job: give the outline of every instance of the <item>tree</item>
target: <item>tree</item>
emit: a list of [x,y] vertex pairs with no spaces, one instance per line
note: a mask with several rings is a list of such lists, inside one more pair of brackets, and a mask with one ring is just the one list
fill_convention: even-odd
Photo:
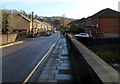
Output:
[[20,13],[25,16],[28,17],[28,15],[24,10],[20,10]]
[[52,25],[54,25],[54,27],[58,28],[56,27],[60,27],[61,23],[60,20],[54,20],[52,21]]
[[45,18],[47,19],[46,22],[48,23],[52,23],[52,22],[51,18]]
[[70,27],[70,31],[75,34],[79,32],[79,30],[78,26],[74,23],[72,23],[72,25]]
[[36,19],[38,19],[38,16],[36,15],[33,17]]
[[30,14],[28,14],[28,18],[31,19],[32,17],[32,15]]
[[2,11],[2,28],[7,28],[8,26],[8,19],[7,21],[9,14],[7,11],[3,10]]
[[62,17],[61,22],[63,26],[65,25],[64,21],[65,17],[65,14],[63,14]]
[[8,18],[8,29],[11,31],[14,29],[17,24],[21,22],[21,18],[17,16],[19,15],[16,13],[9,13]]

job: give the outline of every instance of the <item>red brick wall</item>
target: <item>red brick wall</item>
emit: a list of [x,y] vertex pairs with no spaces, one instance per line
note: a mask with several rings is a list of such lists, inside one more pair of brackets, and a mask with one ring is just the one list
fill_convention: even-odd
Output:
[[86,23],[87,27],[89,25],[91,25],[91,20],[93,19],[89,18],[86,20]]
[[120,19],[119,17],[119,19],[117,18],[99,18],[99,32],[108,33],[115,34],[120,33],[120,25],[119,27],[118,23]]
[[87,25],[97,25],[98,21],[98,18],[93,18],[91,19],[92,18],[87,19],[86,24]]
[[[86,24],[87,25],[97,25],[98,23],[98,31],[97,29],[98,33],[98,36],[103,37],[105,33],[106,34],[120,34],[120,18],[93,18],[91,19],[92,18],[87,19]],[[94,33],[93,30],[92,32]],[[88,32],[88,31],[87,30],[87,32]]]

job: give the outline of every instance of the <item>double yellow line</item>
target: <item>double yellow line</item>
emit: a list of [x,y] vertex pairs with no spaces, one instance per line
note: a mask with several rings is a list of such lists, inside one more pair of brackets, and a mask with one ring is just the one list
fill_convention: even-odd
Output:
[[26,84],[33,74],[35,72],[42,62],[46,57],[52,49],[54,47],[55,43],[52,45],[52,46],[44,56],[38,63],[34,68],[32,71],[24,81],[23,84]]

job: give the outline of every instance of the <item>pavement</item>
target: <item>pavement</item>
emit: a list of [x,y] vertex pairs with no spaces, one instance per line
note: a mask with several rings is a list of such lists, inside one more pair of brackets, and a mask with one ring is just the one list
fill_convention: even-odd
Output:
[[40,75],[37,81],[35,82],[44,83],[48,83],[46,84],[52,83],[50,84],[55,83],[66,83],[70,82],[68,83],[73,83],[77,84],[76,77],[75,79],[74,73],[72,69],[71,62],[69,54],[67,45],[65,37],[62,35],[61,36],[61,37],[58,43],[53,51],[50,56],[50,57],[43,70],[40,74]]

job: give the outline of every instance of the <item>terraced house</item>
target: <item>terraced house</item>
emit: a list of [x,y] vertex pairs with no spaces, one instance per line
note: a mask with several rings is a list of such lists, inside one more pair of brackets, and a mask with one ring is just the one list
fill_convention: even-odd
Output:
[[86,25],[86,32],[91,34],[96,37],[97,35],[99,37],[112,38],[120,37],[120,12],[113,10],[109,8],[105,8],[107,9],[104,9],[93,15],[87,18]]
[[15,26],[13,29],[17,31],[27,31],[27,33],[30,29],[31,20],[25,16],[21,14],[17,14],[15,17],[14,15],[15,19],[13,19],[19,21],[15,23],[17,24],[14,24]]
[[45,22],[42,22],[36,19],[33,20],[33,28],[32,27],[32,20],[27,17],[23,15],[18,13],[19,14],[13,14],[11,20],[10,24],[15,26],[11,29],[14,31],[16,31],[30,33],[32,30],[33,29],[33,33],[35,34],[39,34],[38,35],[43,32],[46,32],[47,30],[51,30],[52,26],[51,28],[51,25]]
[[[37,34],[41,32],[44,32],[45,30],[45,25],[40,21],[36,19],[33,20],[34,27],[33,25],[34,29],[34,33]],[[32,28],[32,23],[30,27]]]
[[[35,18],[33,22],[34,26],[33,25],[34,29],[34,33],[37,34],[42,34],[48,31],[51,31],[52,30],[52,26],[49,24],[45,22],[42,22],[36,19]],[[32,28],[32,24],[29,25],[31,25],[30,28],[31,30]]]

